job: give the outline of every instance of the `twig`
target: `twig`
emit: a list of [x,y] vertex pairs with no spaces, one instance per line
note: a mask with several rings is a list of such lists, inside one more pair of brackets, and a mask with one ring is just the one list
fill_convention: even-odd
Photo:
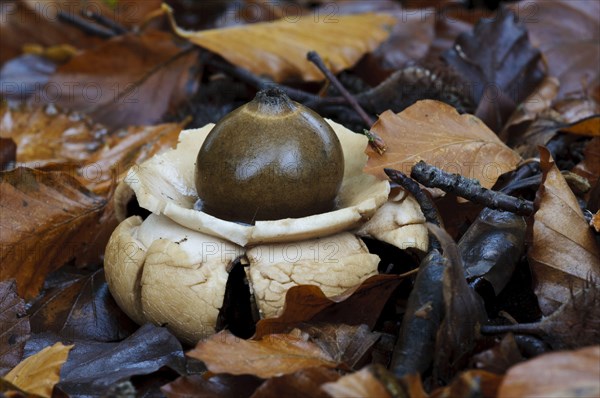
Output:
[[[411,194],[412,194],[418,203],[425,217],[426,221],[441,227],[442,225],[440,217],[436,207],[431,199],[420,187],[416,182],[401,172],[393,169],[385,168],[384,171],[392,181],[398,184]],[[441,251],[441,247],[439,243],[432,234],[429,234],[429,245],[431,249],[436,249]]]
[[127,28],[126,28],[118,22],[99,13],[93,12],[89,10],[86,11],[82,10],[82,15],[93,20],[99,24],[113,31],[115,35],[119,35],[124,34],[128,32]]
[[103,38],[110,38],[116,36],[115,32],[102,26],[92,22],[84,18],[77,15],[71,13],[67,13],[63,11],[59,11],[57,15],[59,20],[77,27],[87,34],[94,35]]
[[[325,64],[317,52],[313,51],[307,52],[307,59],[315,65],[336,88],[346,100],[350,106],[354,109],[369,128],[370,129],[374,123],[371,117],[367,114],[354,97],[346,89],[337,78]],[[370,144],[379,154],[383,154],[386,149],[385,143],[382,138],[370,130],[368,134]]]
[[539,324],[535,323],[529,323],[525,324],[498,325],[482,325],[480,329],[481,333],[486,334],[500,334],[512,332],[518,334],[527,334],[538,335],[543,334],[543,330],[539,326]]
[[475,203],[478,203],[493,209],[508,211],[516,214],[528,216],[532,215],[534,211],[534,207],[533,202],[508,195],[481,187],[479,181],[461,176],[462,175],[448,173],[436,167],[421,161],[413,166],[411,173],[411,177],[420,183],[428,187],[435,187],[462,197]]

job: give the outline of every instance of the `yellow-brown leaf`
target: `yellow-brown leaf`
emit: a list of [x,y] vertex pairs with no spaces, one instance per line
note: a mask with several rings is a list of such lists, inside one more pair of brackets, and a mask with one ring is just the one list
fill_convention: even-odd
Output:
[[483,187],[490,188],[500,175],[515,168],[521,159],[519,155],[500,141],[496,135],[483,122],[473,115],[459,115],[455,109],[444,103],[432,100],[424,100],[416,103],[398,114],[388,111],[384,112],[372,128],[386,142],[387,150],[383,155],[379,155],[370,150],[366,171],[380,177],[385,177],[383,168],[393,168],[408,173],[414,164],[421,160],[434,165],[448,172],[457,173],[466,177],[478,179]]
[[58,383],[60,379],[60,370],[62,366],[66,361],[69,353],[73,345],[66,346],[61,343],[57,343],[52,346],[44,348],[39,352],[25,359],[14,368],[4,377],[7,381],[29,393],[45,397],[51,397],[54,385]]
[[280,82],[289,78],[301,78],[306,81],[319,81],[324,79],[322,73],[305,58],[309,51],[316,51],[324,57],[329,68],[335,73],[353,66],[362,56],[378,47],[389,35],[390,31],[396,20],[389,15],[368,13],[366,14],[325,16],[318,15],[289,19],[284,18],[273,22],[258,23],[228,28],[207,30],[196,32],[188,32],[175,28],[177,33],[195,44],[218,54],[232,63],[247,69],[258,75],[268,75],[276,81]]
[[546,149],[541,148],[541,165],[544,175],[544,180],[537,193],[535,203],[536,209],[532,231],[532,240],[528,255],[535,283],[535,289],[543,314],[548,315],[571,297],[571,290],[578,291],[588,279],[600,280],[600,251],[597,246],[593,235],[574,195]]
[[315,344],[293,333],[287,334],[275,334],[266,336],[259,340],[244,340],[236,337],[227,331],[223,331],[201,342],[191,351],[186,355],[204,362],[209,370],[214,373],[227,373],[236,375],[249,374],[264,378],[268,378],[292,373],[305,368],[321,366],[333,367],[337,365],[330,356]]

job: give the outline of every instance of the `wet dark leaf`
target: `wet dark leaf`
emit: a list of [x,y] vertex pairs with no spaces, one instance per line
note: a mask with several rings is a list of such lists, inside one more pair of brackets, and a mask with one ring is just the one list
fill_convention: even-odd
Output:
[[399,337],[394,350],[394,356],[390,367],[398,377],[414,373],[421,373],[428,369],[433,359],[436,335],[444,313],[442,289],[442,280],[445,267],[445,261],[438,251],[434,249],[421,262],[415,283],[408,300],[407,307],[403,319]]
[[524,359],[520,352],[514,337],[513,333],[507,333],[497,345],[474,356],[474,360],[477,368],[498,374],[503,374],[511,367],[524,360]]
[[68,340],[78,339],[90,341],[102,341],[107,342],[121,340],[131,334],[137,327],[119,308],[108,290],[103,269],[82,275],[78,275],[67,283],[46,292],[41,300],[37,301],[29,310],[33,333],[52,332]]
[[458,247],[463,263],[466,275],[469,280],[481,277],[490,282],[496,295],[504,288],[510,279],[516,265],[520,259],[525,247],[526,224],[523,217],[511,213],[485,208],[463,236],[459,242]]
[[[185,374],[185,359],[181,345],[175,337],[164,328],[153,326],[148,324],[141,327],[138,331],[126,339],[118,343],[105,343],[80,340],[70,341],[75,345],[69,355],[69,359],[64,365],[61,372],[61,380],[57,387],[71,396],[101,396],[117,383],[128,380],[133,376],[145,375],[155,372],[165,366],[181,374]],[[55,341],[65,341],[64,339],[52,334],[45,334],[32,337],[25,348],[27,352],[34,351]]]
[[16,145],[14,141],[10,138],[6,138],[0,137],[0,171],[3,171],[13,167],[13,165],[16,160]]
[[494,18],[480,20],[471,33],[461,34],[456,41],[454,47],[443,54],[444,59],[470,82],[473,92],[473,101],[479,105],[476,114],[494,131],[499,132],[516,106],[534,90],[543,76],[537,65],[540,58],[540,52],[529,43],[526,29],[517,21],[514,13],[502,8]]
[[436,339],[433,374],[434,382],[449,382],[455,374],[466,365],[479,338],[479,327],[487,318],[482,300],[467,284],[464,271],[457,246],[450,236],[442,229],[432,224],[428,224],[429,229],[441,243],[447,263],[443,278],[444,317]]
[[29,319],[26,315],[24,300],[18,297],[16,293],[16,285],[14,280],[0,281],[0,374],[5,374],[20,362],[23,356],[25,344],[30,335],[30,326]]

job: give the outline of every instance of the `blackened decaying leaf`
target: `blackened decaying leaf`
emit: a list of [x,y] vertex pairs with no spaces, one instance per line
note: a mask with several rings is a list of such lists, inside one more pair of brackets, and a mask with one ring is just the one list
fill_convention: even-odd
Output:
[[91,193],[72,177],[64,173],[44,172],[23,168],[18,168],[0,175],[0,243],[0,281],[15,277],[19,295],[26,297],[35,297],[43,285],[45,276],[50,272],[59,268],[68,261],[86,256],[86,250],[91,247],[108,223],[102,226],[104,212],[108,201]]
[[25,344],[30,334],[30,326],[29,319],[26,315],[24,300],[18,297],[16,293],[16,285],[14,280],[0,281],[0,374],[4,374],[18,364],[23,357]]
[[275,397],[298,398],[310,397],[313,398],[329,398],[331,397],[320,388],[325,383],[333,382],[339,379],[339,373],[331,369],[322,367],[311,368],[303,369],[292,374],[272,378],[264,382],[254,393],[250,398],[268,398]]
[[502,7],[493,19],[481,19],[472,32],[460,34],[454,46],[443,54],[443,58],[469,81],[472,87],[474,103],[479,104],[476,114],[494,131],[499,132],[510,115],[517,105],[532,92],[542,79],[543,75],[537,66],[541,53],[529,43],[527,31],[521,24],[516,22],[516,14]]
[[447,260],[447,265],[443,277],[444,317],[438,332],[436,341],[433,373],[434,383],[448,383],[457,372],[466,366],[480,336],[479,328],[487,318],[482,300],[467,284],[464,271],[457,246],[450,236],[442,229],[432,224],[428,224],[428,228],[440,242],[444,251],[444,256]]
[[367,279],[360,285],[340,295],[333,297],[326,297],[319,287],[308,285],[295,286],[289,289],[286,295],[286,301],[283,312],[279,317],[264,319],[258,322],[254,338],[259,338],[268,334],[285,332],[303,322],[314,322],[343,323],[353,325],[367,324],[372,329],[379,317],[383,308],[392,294],[404,279],[396,275],[376,275]]
[[137,327],[122,311],[109,293],[103,268],[94,272],[81,275],[75,275],[72,280],[58,287],[52,288],[44,294],[41,300],[35,302],[29,311],[33,333],[52,332],[68,340],[77,339],[92,341],[118,341],[130,335]]
[[[110,390],[116,383],[128,380],[133,376],[146,375],[154,372],[165,366],[181,374],[185,374],[185,360],[181,344],[167,329],[148,324],[143,326],[135,333],[126,339],[118,343],[103,343],[80,340],[68,341],[74,344],[67,361],[64,365],[61,372],[61,381],[57,386],[62,391],[72,396],[101,396]],[[43,347],[58,341],[66,340],[53,334],[33,335],[26,346],[26,353],[33,353]]]
[[[185,398],[189,397],[204,398],[245,398],[250,396],[263,381],[257,377],[244,375],[238,376],[224,374],[222,375],[216,375],[209,378],[205,375],[197,375],[183,376],[161,388],[161,392],[165,394],[167,398]],[[276,378],[269,380],[276,380]]]
[[433,359],[435,341],[437,332],[443,316],[442,278],[445,267],[445,260],[437,250],[432,250],[421,262],[413,289],[409,297],[398,340],[394,352],[394,356],[390,367],[398,377],[413,373],[422,373],[430,366]]
[[458,247],[463,263],[467,278],[472,281],[477,278],[483,278],[491,284],[497,295],[508,283],[525,247],[526,224],[523,217],[511,213],[485,208],[463,236],[459,242]]

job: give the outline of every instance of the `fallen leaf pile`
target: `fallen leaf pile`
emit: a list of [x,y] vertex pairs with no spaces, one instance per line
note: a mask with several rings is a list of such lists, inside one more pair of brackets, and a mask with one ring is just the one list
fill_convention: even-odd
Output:
[[[9,0],[0,3],[0,393],[10,397],[149,396],[186,397],[477,397],[600,396],[600,3],[586,0],[456,1],[405,0],[192,2],[183,0],[77,0],[71,1]],[[398,227],[425,222],[405,219],[388,207],[371,223],[386,231],[356,230],[370,252],[379,256],[378,274],[333,297],[317,286],[300,284],[289,289],[279,315],[261,319],[247,274],[248,256],[235,257],[227,269],[225,298],[217,320],[217,333],[191,345],[176,339],[169,324],[137,324],[120,309],[109,289],[103,263],[108,239],[120,221],[132,215],[149,216],[122,180],[135,178],[138,164],[177,145],[181,130],[211,124],[274,84],[293,99],[371,140],[365,172],[380,179],[393,178],[390,196],[413,195],[428,221],[429,250],[401,250],[398,241],[412,236],[387,236]],[[528,206],[519,215],[506,210],[515,200]],[[309,51],[318,53],[327,71],[306,58]],[[122,247],[122,256],[134,259],[136,247]],[[426,176],[417,176],[418,166],[433,165]],[[169,308],[169,316],[176,318],[181,309]],[[438,181],[454,177],[452,188]],[[201,282],[185,288],[202,290]]]

